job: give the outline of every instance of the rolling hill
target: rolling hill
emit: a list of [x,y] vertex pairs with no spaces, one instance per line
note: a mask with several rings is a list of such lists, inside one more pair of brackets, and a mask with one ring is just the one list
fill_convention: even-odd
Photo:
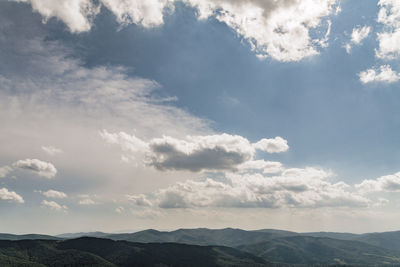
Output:
[[151,229],[130,234],[110,234],[103,237],[115,240],[124,240],[134,242],[145,242],[143,243],[157,242],[161,243],[166,242],[170,242],[199,245],[214,245],[234,247],[239,245],[248,244],[252,244],[261,242],[275,238],[286,236],[296,235],[298,233],[273,230],[247,231],[239,229],[228,228],[222,229],[213,229],[200,228],[196,229],[181,229],[169,232],[163,232]]
[[237,248],[273,262],[281,262],[295,264],[335,264],[358,265],[366,266],[375,265],[381,266],[387,264],[400,265],[400,253],[390,250],[357,241],[332,239],[320,237],[298,236],[292,236],[290,237],[283,237],[256,244],[238,246]]
[[65,240],[64,241],[42,240],[32,240],[12,241],[4,240],[0,241],[0,266],[82,266],[175,266],[239,266],[252,266],[256,267],[273,266],[273,265],[260,258],[239,250],[227,247],[215,246],[200,246],[170,243],[158,243],[154,244],[136,243],[88,237]]
[[[147,263],[153,265],[152,259],[162,262],[171,262],[178,266],[187,264],[191,261],[203,260],[209,264],[216,262],[241,266],[250,262],[256,266],[264,266],[270,262],[282,264],[320,264],[380,265],[392,264],[400,266],[400,232],[393,232],[358,234],[327,232],[298,233],[294,232],[270,229],[247,231],[233,228],[217,229],[197,228],[199,229],[181,229],[169,232],[150,229],[134,233],[112,234],[100,232],[76,233],[65,234],[57,236],[37,235],[22,235],[0,234],[0,240],[25,240],[20,244],[35,244],[35,248],[41,247],[40,251],[47,251],[44,255],[54,255],[71,263],[74,257],[79,261],[88,262],[98,262],[99,266],[115,265],[120,266],[132,261],[140,265]],[[39,261],[34,261],[25,255],[35,255],[37,250],[32,248],[26,249],[19,248],[10,254],[0,250],[0,266],[4,265],[5,258],[20,262],[15,266],[23,266],[27,262],[31,264],[46,264],[55,258],[42,258],[35,256]],[[171,258],[165,257],[163,250],[168,252]],[[185,251],[185,255],[191,255],[187,258],[180,251]],[[74,239],[81,236],[89,236],[82,238]]]
[[400,252],[400,231],[391,231],[393,232],[374,233],[370,233],[361,235],[355,239],[355,240],[373,245],[388,249],[393,250]]

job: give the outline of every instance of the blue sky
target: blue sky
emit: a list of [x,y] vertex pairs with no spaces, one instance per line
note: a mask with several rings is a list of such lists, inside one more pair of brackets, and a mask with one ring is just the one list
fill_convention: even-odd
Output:
[[[400,120],[398,114],[400,71],[398,67],[400,48],[396,40],[400,24],[400,9],[395,1],[265,1],[196,0],[174,1],[99,1],[83,0],[54,2],[41,0],[0,1],[0,90],[2,98],[0,122],[3,126],[0,132],[0,210],[9,217],[0,226],[3,232],[42,232],[53,233],[94,230],[113,231],[124,229],[198,227],[282,228],[299,231],[329,230],[352,231],[381,231],[395,228],[397,219],[393,213],[399,205],[397,192],[400,188],[400,176],[398,172]],[[33,223],[28,226],[20,219],[27,215]],[[309,216],[315,216],[315,224],[308,225]],[[238,211],[244,216],[234,217]]]

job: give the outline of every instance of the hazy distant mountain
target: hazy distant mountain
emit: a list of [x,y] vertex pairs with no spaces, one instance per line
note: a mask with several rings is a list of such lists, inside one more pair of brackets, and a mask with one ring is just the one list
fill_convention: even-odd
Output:
[[135,242],[143,242],[147,243],[152,242],[170,242],[190,244],[201,245],[216,245],[234,247],[243,244],[253,244],[276,238],[285,236],[296,235],[296,233],[292,232],[273,230],[245,231],[246,230],[228,228],[215,230],[203,228],[196,229],[181,229],[169,232],[163,232],[155,230],[147,230],[129,234],[110,234],[103,237],[115,240],[123,240]]
[[58,235],[56,237],[64,239],[70,239],[82,237],[97,237],[101,238],[109,235],[111,234],[107,233],[97,231],[95,232],[86,232],[70,233],[66,233]]
[[[393,232],[362,234],[323,232],[300,233],[270,229],[250,231],[229,228],[216,230],[203,228],[197,229],[181,229],[169,232],[159,231],[151,229],[134,233],[116,234],[97,232],[68,233],[56,236],[40,235],[22,235],[0,234],[0,239],[13,240],[32,239],[24,241],[0,241],[0,266],[47,266],[58,266],[50,263],[60,263],[64,261],[73,265],[116,266],[133,266],[151,266],[155,264],[154,260],[164,264],[178,266],[190,266],[189,263],[196,261],[193,266],[232,266],[269,266],[269,261],[281,264],[321,264],[382,265],[387,264],[400,265],[400,232]],[[84,238],[71,239],[82,236],[88,236]],[[56,240],[69,239],[62,241]]]
[[372,245],[396,251],[400,251],[400,231],[393,231],[391,232],[374,233],[358,234],[345,233],[325,232],[303,233],[300,235],[306,236],[321,237],[325,237],[343,240],[351,240],[358,241]]
[[115,241],[114,240],[86,237],[61,241],[27,240],[19,241],[0,241],[0,266],[183,266],[239,266],[252,266],[256,267],[269,266],[274,266],[260,258],[247,253],[232,248],[213,246],[200,246],[180,244],[173,243],[155,244],[134,243],[125,241]]
[[323,237],[336,239],[345,240],[357,240],[357,239],[362,236],[358,234],[346,233],[328,232],[310,232],[306,233],[300,233],[299,235],[305,236],[318,237]]
[[358,234],[330,232],[318,232],[298,233],[289,231],[270,229],[266,229],[250,231],[229,228],[223,229],[215,229],[200,228],[196,229],[181,229],[169,232],[150,229],[133,233],[112,234],[101,232],[87,232],[62,234],[55,237],[44,235],[22,235],[0,234],[0,239],[16,240],[27,239],[65,239],[76,238],[85,236],[92,237],[108,238],[114,240],[123,240],[135,242],[142,242],[146,243],[153,242],[172,242],[199,245],[218,245],[234,247],[242,245],[259,243],[281,237],[298,236],[322,237],[343,240],[349,240],[358,241],[391,250],[400,251],[400,231],[376,233]]
[[358,237],[356,240],[380,247],[398,251],[400,252],[400,231],[392,231],[394,232],[373,233],[364,234]]
[[0,233],[0,240],[27,240],[31,239],[36,240],[34,239],[52,240],[60,240],[61,238],[53,236],[47,235],[34,234],[16,235],[12,234]]
[[242,245],[236,248],[248,252],[272,262],[280,262],[296,264],[338,264],[373,265],[400,264],[400,253],[383,248],[356,241],[304,236],[291,236],[278,238],[257,244],[246,245]]

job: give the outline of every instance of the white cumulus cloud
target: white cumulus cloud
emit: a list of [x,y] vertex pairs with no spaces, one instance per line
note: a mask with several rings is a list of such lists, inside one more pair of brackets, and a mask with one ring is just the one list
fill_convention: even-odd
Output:
[[164,9],[167,7],[173,8],[173,1],[169,0],[107,0],[101,0],[105,7],[107,7],[116,17],[118,22],[123,25],[127,25],[133,23],[140,25],[144,27],[153,27],[161,25],[164,23],[163,16]]
[[53,210],[60,211],[64,211],[68,210],[68,207],[64,205],[61,205],[54,201],[51,201],[43,200],[41,203],[43,207],[45,207],[49,208]]
[[371,27],[369,26],[365,26],[361,27],[357,27],[353,29],[351,36],[351,42],[355,44],[359,44],[366,38],[367,38],[371,30]]
[[279,153],[287,151],[289,147],[286,140],[278,136],[272,139],[262,139],[256,143],[254,145],[255,148],[259,150],[268,152],[269,153]]
[[53,164],[36,159],[27,159],[23,160],[20,160],[14,163],[13,166],[14,168],[18,168],[23,170],[27,170],[33,172],[42,177],[49,178],[49,179],[54,178],[57,172],[57,170],[54,166]]
[[85,198],[78,201],[80,202],[77,202],[81,205],[95,205],[96,203],[96,202],[89,198]]
[[[64,22],[72,32],[83,32],[91,29],[93,18],[100,12],[100,5],[111,11],[122,26],[132,23],[146,27],[161,26],[164,22],[163,15],[168,10],[173,11],[175,2],[183,2],[197,10],[199,19],[214,17],[236,31],[238,35],[248,41],[258,57],[263,58],[267,56],[279,61],[296,61],[319,53],[318,47],[326,47],[330,31],[330,20],[326,20],[326,33],[316,37],[311,37],[319,34],[317,28],[321,27],[323,22],[329,15],[336,14],[338,0],[286,0],[282,1],[268,0],[249,0],[245,1],[229,0],[104,0],[97,1],[89,0],[63,0],[59,1],[45,0],[14,0],[14,1],[30,3],[34,11],[39,12],[46,22],[49,18],[55,17]],[[313,29],[315,34],[310,34]]]
[[400,192],[400,172],[390,175],[382,176],[374,180],[365,180],[355,186],[360,190],[360,191],[365,193],[372,192],[377,192],[381,191],[388,192]]
[[[398,0],[381,0],[378,2],[379,10],[377,21],[384,26],[381,32],[377,33],[378,46],[375,50],[376,57],[382,60],[392,60],[400,58],[400,6]],[[387,65],[381,65],[378,70],[375,68],[371,68],[358,74],[362,83],[378,82],[389,83],[399,82],[400,78],[400,74],[397,71],[393,70],[391,66],[386,64]]]
[[49,198],[54,198],[63,199],[68,197],[66,193],[54,190],[49,190],[41,193],[43,194],[43,195]]
[[56,1],[52,0],[13,0],[19,2],[31,3],[32,8],[35,12],[39,12],[42,16],[45,23],[49,19],[54,17],[64,22],[68,27],[71,32],[82,32],[90,30],[92,25],[92,20],[96,14],[100,11],[100,7],[91,0],[58,0]]
[[280,1],[268,0],[264,1],[256,0],[243,1],[223,0],[184,0],[188,3],[198,9],[200,20],[213,16],[218,20],[225,23],[236,31],[240,36],[249,41],[255,51],[257,51],[258,56],[267,55],[278,61],[297,61],[307,57],[319,54],[316,44],[325,44],[319,46],[325,46],[326,40],[329,36],[330,27],[330,23],[327,21],[327,34],[321,36],[313,39],[310,34],[310,31],[320,26],[323,19],[334,12],[337,1],[333,0],[296,0]]
[[1,188],[0,191],[0,198],[1,200],[5,200],[11,202],[24,203],[24,199],[19,195],[15,192],[14,191],[10,191],[6,188]]
[[377,21],[385,26],[384,31],[378,34],[379,47],[376,51],[377,57],[385,59],[392,59],[400,57],[400,6],[398,0],[379,0],[378,4],[380,8]]
[[350,53],[351,51],[352,45],[361,45],[363,40],[368,37],[368,36],[371,31],[371,27],[369,26],[365,26],[361,27],[360,26],[353,28],[353,30],[352,31],[350,43],[347,43],[345,46],[347,53]]
[[365,71],[360,72],[359,75],[360,81],[365,84],[368,83],[377,82],[390,83],[397,82],[400,78],[400,74],[392,69],[390,65],[384,65],[380,66],[379,70],[373,69],[372,68]]
[[185,208],[218,207],[257,208],[270,208],[293,207],[313,208],[330,207],[367,207],[371,202],[365,197],[350,190],[350,186],[342,182],[332,183],[327,180],[332,174],[324,170],[312,168],[306,168],[304,169],[287,169],[280,175],[268,177],[258,173],[241,175],[242,174],[228,174],[225,182],[219,181],[209,178],[203,181],[188,180],[184,182],[177,183],[167,188],[160,190],[154,194],[155,202],[162,208]]

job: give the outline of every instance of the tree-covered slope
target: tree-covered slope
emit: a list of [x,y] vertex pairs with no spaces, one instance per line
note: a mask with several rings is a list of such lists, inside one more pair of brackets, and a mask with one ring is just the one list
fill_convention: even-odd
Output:
[[17,241],[8,241],[4,240],[0,241],[0,266],[94,266],[185,266],[192,267],[203,266],[270,266],[272,265],[260,258],[239,250],[227,247],[211,246],[200,246],[170,243],[156,243],[154,244],[136,243],[88,237],[73,239],[62,241],[27,240]]
[[83,251],[75,250],[73,249],[61,250],[57,248],[59,241],[41,240],[24,240],[14,241],[0,240],[0,266],[106,266],[115,266],[115,265],[96,255]]
[[256,244],[238,246],[238,249],[248,252],[272,262],[280,262],[296,264],[344,264],[368,266],[373,265],[382,265],[391,264],[400,265],[400,253],[389,250],[379,247],[356,241],[342,240],[327,238],[323,238],[303,236],[292,236],[279,238]]

